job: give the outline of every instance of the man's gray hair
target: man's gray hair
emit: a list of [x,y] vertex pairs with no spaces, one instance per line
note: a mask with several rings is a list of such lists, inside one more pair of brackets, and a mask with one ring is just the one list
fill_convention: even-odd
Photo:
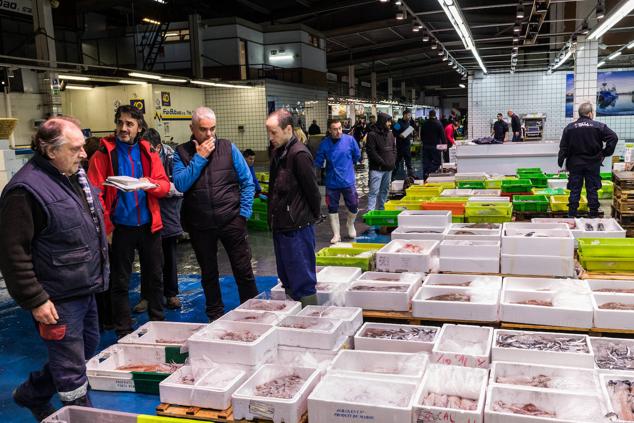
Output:
[[580,105],[578,110],[579,116],[585,117],[589,117],[589,116],[593,111],[593,107],[592,103],[588,102],[587,102]]
[[215,114],[212,109],[202,106],[197,108],[194,112],[192,116],[192,123],[196,123],[202,119],[216,120],[216,118]]
[[74,129],[81,130],[79,121],[77,119],[67,116],[52,117],[40,125],[37,132],[32,139],[31,148],[46,157],[49,150],[55,150],[68,141],[63,133],[67,129]]

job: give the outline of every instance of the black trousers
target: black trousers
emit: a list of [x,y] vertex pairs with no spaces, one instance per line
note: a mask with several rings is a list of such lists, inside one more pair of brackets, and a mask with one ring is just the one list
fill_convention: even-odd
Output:
[[177,242],[178,236],[162,238],[162,245],[164,262],[163,269],[163,276],[164,296],[167,298],[175,297],[179,292],[178,285],[177,256]]
[[132,331],[132,323],[129,299],[129,283],[136,251],[138,249],[141,269],[142,284],[145,283],[147,288],[148,311],[149,319],[154,321],[164,320],[163,305],[163,283],[162,278],[163,258],[160,233],[152,233],[150,224],[139,227],[132,227],[121,225],[116,225],[112,239],[112,246],[110,258],[111,262],[111,298],[115,330],[118,336],[122,336]]
[[241,303],[258,295],[258,291],[256,285],[251,262],[252,254],[248,241],[248,235],[246,223],[246,219],[238,215],[231,221],[219,228],[203,230],[191,230],[190,235],[191,243],[201,270],[202,284],[206,299],[206,314],[211,322],[224,314],[224,306],[221,295],[217,257],[218,253],[218,239],[222,243],[228,255],[232,270],[237,286]]
[[593,165],[578,169],[570,169],[568,185],[570,192],[568,208],[568,212],[569,216],[576,216],[583,186],[585,181],[586,192],[587,196],[589,210],[591,217],[597,217],[600,204],[597,191],[602,187],[600,172],[600,164]]
[[425,181],[430,174],[438,171],[442,163],[441,160],[441,151],[437,150],[433,148],[424,148],[422,151],[423,175],[423,179],[425,179]]
[[[396,174],[401,172],[402,166],[402,162],[404,162],[404,179],[409,176],[413,176],[414,173],[411,161],[411,142],[407,141],[400,141],[401,145],[397,145],[397,155],[395,165],[395,170],[392,175],[393,181],[396,177]],[[396,142],[399,143],[399,141]]]

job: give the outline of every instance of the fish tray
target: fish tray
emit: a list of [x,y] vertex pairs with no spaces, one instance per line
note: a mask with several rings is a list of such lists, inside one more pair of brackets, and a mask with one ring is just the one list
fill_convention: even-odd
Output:
[[[501,250],[502,254],[513,255],[547,255],[568,257],[572,258],[574,253],[574,239],[568,225],[561,223],[535,223],[513,222],[504,224],[502,234],[502,241]],[[533,234],[533,236],[525,236],[528,235]]]
[[530,192],[533,186],[530,179],[518,179],[514,180],[503,180],[501,188],[503,193],[521,193]]
[[317,279],[317,282],[330,283],[347,283],[357,279],[363,273],[360,269],[356,267],[332,266],[327,266],[318,271],[316,275]]
[[44,423],[127,423],[137,423],[139,415],[137,414],[108,410],[79,406],[65,406],[41,421]]
[[[430,199],[429,203],[461,203],[464,205],[472,195],[468,196],[444,196],[434,197]],[[473,193],[473,190],[468,190],[471,194]],[[447,191],[446,189],[444,192]]]
[[358,350],[341,350],[333,360],[328,370],[328,374],[332,374],[351,377],[370,377],[391,381],[400,381],[418,383],[422,379],[428,364],[428,358],[427,354],[402,353]]
[[[233,415],[236,420],[243,419],[252,420],[257,418],[271,420],[275,423],[299,423],[307,410],[307,398],[319,382],[321,375],[320,370],[302,367],[292,367],[268,364],[261,367],[241,386],[235,391],[232,397]],[[256,386],[269,382],[279,377],[293,375],[293,373],[305,379],[299,391],[290,399],[258,396],[256,392]]]
[[[211,368],[193,368],[189,366],[183,366],[159,384],[160,402],[167,403],[220,410],[224,410],[231,406],[231,396],[234,392],[250,374],[246,369],[235,366],[212,364]],[[183,383],[183,378],[190,378],[191,383]]]
[[626,310],[604,309],[599,308],[601,305],[612,302],[622,303],[634,306],[634,296],[626,294],[610,294],[594,293],[592,297],[594,310],[594,323],[595,327],[605,329],[634,330],[634,310]]
[[447,227],[431,226],[433,227],[418,227],[400,226],[390,233],[391,239],[414,240],[436,240],[440,241],[444,238],[447,231]]
[[632,376],[625,375],[615,372],[599,375],[599,381],[601,396],[605,405],[607,406],[608,415],[614,416],[610,420],[611,422],[624,423],[631,422],[631,419],[627,419],[619,412],[622,410],[617,410],[608,391],[608,383],[611,381],[626,381],[634,385],[634,377]]
[[[500,286],[492,286],[491,289],[481,289],[465,287],[458,287],[426,285],[419,289],[412,300],[412,316],[424,319],[454,320],[461,321],[496,322],[499,320],[498,315],[499,304]],[[430,298],[441,295],[448,295],[451,294],[464,294],[477,299],[477,301],[448,301],[430,300]],[[501,286],[501,278],[499,280]]]
[[[482,369],[438,365],[434,364],[429,367],[416,394],[413,409],[413,422],[437,422],[470,423],[482,422],[484,409],[487,383],[487,371]],[[475,410],[465,410],[424,405],[423,402],[429,393],[448,395],[456,395],[460,397],[466,397],[475,401],[477,405]]]
[[465,213],[467,218],[473,217],[494,216],[505,216],[512,217],[513,207],[512,203],[492,202],[488,203],[474,202],[467,202],[465,208]]
[[[625,338],[593,337],[589,337],[594,353],[595,369],[599,374],[610,373],[618,373],[630,375],[634,375],[634,361],[629,359],[621,358],[621,363],[623,366],[614,366],[607,362],[603,362],[601,354],[602,346],[611,344],[620,350],[621,348],[625,352],[627,357],[631,357],[634,350],[634,340]],[[614,358],[614,351],[610,349],[606,351],[609,357]],[[619,358],[617,354],[616,356],[617,360]]]
[[530,211],[535,212],[544,212],[548,211],[549,201],[547,197],[542,195],[525,196],[517,195],[513,195],[513,206],[514,210],[524,212]]
[[549,179],[568,179],[568,173],[564,172],[560,172],[562,173],[544,173],[545,176]]
[[446,189],[455,189],[456,185],[455,181],[453,182],[431,182],[425,183],[424,187],[437,187],[441,188],[441,192]]
[[411,227],[445,227],[451,224],[452,213],[449,211],[425,210],[405,210],[398,215],[398,226]]
[[[345,292],[345,304],[349,307],[358,307],[369,310],[396,311],[406,311],[410,310],[412,297],[420,285],[420,280],[412,279],[408,281],[394,282],[374,282],[365,280],[352,282]],[[403,292],[375,291],[362,291],[354,290],[355,287],[360,285],[368,285],[380,287],[389,287],[391,285],[408,285],[407,290]]]
[[498,274],[500,271],[500,258],[484,258],[462,257],[441,257],[439,259],[439,265],[438,270],[441,272],[458,272],[471,273],[494,274]]
[[92,390],[133,392],[159,394],[159,383],[172,372],[149,372],[122,370],[117,369],[123,366],[137,365],[182,364],[187,358],[187,354],[180,354],[179,349],[175,350],[171,347],[125,344],[115,344],[105,349],[86,362],[86,373]]
[[[570,334],[566,333],[522,331],[495,329],[492,350],[492,361],[502,361],[522,363],[543,364],[567,367],[594,368],[594,359],[593,350],[587,335]],[[508,334],[521,335],[539,335],[546,338],[555,340],[558,337],[563,337],[577,339],[587,347],[587,352],[569,352],[547,351],[533,349],[513,348],[515,347],[508,348],[499,346],[498,341],[499,336]]]
[[549,197],[553,195],[563,195],[568,196],[570,193],[570,191],[564,188],[533,188],[532,191],[533,195],[543,195]]
[[[612,218],[606,219],[586,219],[582,218],[576,220],[576,229],[572,229],[572,234],[576,239],[585,238],[626,238],[626,230],[621,227],[616,220]],[[595,230],[599,223],[603,224],[605,230],[601,231],[596,230],[590,231],[586,230],[586,224],[590,224]]]
[[503,223],[512,221],[512,216],[506,216],[508,215],[500,216],[489,215],[487,216],[468,216],[464,219],[466,223]]
[[371,269],[373,267],[374,257],[374,253],[366,250],[354,248],[325,247],[316,254],[316,264],[319,266],[335,266],[358,267],[366,271]]
[[497,229],[477,228],[470,228],[470,223],[460,224],[452,224],[445,236],[445,240],[456,240],[479,241],[500,241],[501,231],[502,225],[498,225]]
[[461,181],[472,181],[479,180],[483,181],[487,179],[488,175],[484,172],[459,172],[454,175],[456,182]]
[[307,306],[299,312],[297,316],[320,317],[342,321],[342,331],[345,336],[353,336],[362,325],[363,323],[363,309],[356,307],[321,306]]
[[363,219],[366,224],[370,226],[381,226],[394,227],[398,226],[397,220],[398,216],[401,212],[400,210],[373,210],[363,215]]
[[[556,212],[568,212],[568,195],[554,195],[550,197],[550,207],[551,211]],[[586,196],[582,195],[581,194],[578,211],[588,211],[588,204]]]
[[488,369],[490,365],[491,357],[491,347],[493,339],[493,329],[489,327],[484,327],[469,325],[444,324],[439,334],[438,339],[433,348],[430,362],[436,364],[475,368]]
[[457,198],[468,197],[473,196],[473,189],[451,189],[447,190],[444,190],[440,195],[441,198],[450,197],[459,197]]
[[440,243],[439,250],[440,258],[457,258],[480,259],[497,259],[499,262],[500,248],[500,240],[488,240],[452,239],[446,239]]
[[[575,276],[575,261],[573,256],[539,255],[526,255],[522,254],[514,255],[501,253],[501,273],[507,275],[530,276],[561,277],[565,277],[569,278]],[[535,263],[539,263],[538,267]]]
[[[378,271],[393,272],[429,272],[433,264],[434,258],[438,256],[438,250],[439,242],[431,240],[393,240],[376,252],[376,267]],[[423,250],[419,253],[411,252],[397,252],[402,248],[409,244],[415,245]]]
[[[354,342],[355,350],[366,350],[392,352],[415,353],[424,352],[431,353],[436,340],[440,331],[440,328],[432,326],[408,325],[383,323],[366,322],[358,331],[354,337]],[[383,329],[387,330],[412,329],[412,328],[430,331],[434,333],[434,338],[428,341],[414,340],[386,339],[367,337],[365,334],[368,329]]]
[[170,346],[179,347],[185,344],[188,338],[199,330],[208,325],[205,324],[176,322],[155,321],[151,321],[144,324],[133,332],[119,339],[118,343],[123,344],[153,345],[162,346]]
[[458,189],[474,189],[476,190],[481,189],[485,189],[486,185],[485,181],[457,181],[456,185]]
[[423,200],[408,201],[402,200],[388,200],[384,206],[387,211],[394,210],[419,210],[421,209],[420,205]]
[[[188,342],[189,347],[190,361],[195,367],[203,367],[210,361],[221,363],[254,366],[259,365],[275,357],[278,344],[278,335],[275,326],[226,320],[217,320],[191,337]],[[252,341],[236,341],[219,339],[220,335],[232,331],[247,331],[259,337]]]
[[[236,308],[237,310],[260,311],[268,311],[279,315],[280,316],[292,315],[297,314],[301,308],[301,302],[289,300],[270,300],[254,298],[246,301]],[[273,305],[276,310],[268,310],[262,307],[264,305]]]
[[[278,323],[277,328],[278,345],[307,348],[312,349],[320,349],[329,350],[335,347],[337,343],[344,335],[344,329],[342,320],[317,317],[300,316],[296,315],[292,316],[287,316]],[[300,325],[313,326],[306,328],[287,327],[292,325]]]
[[533,187],[542,188],[544,188],[549,187],[548,180],[546,176],[544,174],[540,173],[526,173],[528,174],[523,174],[518,176],[522,179],[526,179],[530,180]]
[[[344,283],[324,283],[318,281],[316,289],[317,300],[318,304],[328,304],[334,301],[336,302],[340,299],[338,297],[343,295],[349,284],[348,282]],[[271,289],[271,300],[283,300],[287,299],[286,291],[281,282],[280,282]],[[361,269],[356,268],[360,271]]]
[[319,349],[309,349],[301,347],[279,346],[278,349],[277,359],[275,363],[287,366],[300,367],[306,367],[318,369],[325,375],[327,368],[339,351],[344,350],[352,349],[352,338],[348,337],[344,337],[339,340],[335,348],[329,350]]
[[627,258],[634,259],[634,239],[628,238],[584,238],[578,240],[579,246],[579,254],[584,256],[586,259],[602,257],[603,258]]
[[283,316],[283,315],[265,311],[246,310],[234,309],[224,315],[217,320],[221,321],[226,320],[230,321],[243,322],[268,325],[275,325]]
[[584,296],[583,301],[579,301],[578,307],[564,307],[518,304],[518,302],[533,300],[553,301],[555,295],[554,291],[547,292],[531,291],[522,290],[518,291],[505,288],[502,293],[502,297],[500,305],[500,321],[507,322],[540,325],[552,325],[555,323],[559,326],[573,327],[578,328],[589,328],[593,327],[593,316],[592,301],[590,292],[579,293],[579,296]]
[[556,178],[558,179],[548,179],[547,183],[547,187],[548,189],[557,190],[563,190],[565,191],[560,194],[557,195],[562,195],[569,194],[569,190],[566,194],[565,190],[566,192],[568,185],[568,180],[566,179]]

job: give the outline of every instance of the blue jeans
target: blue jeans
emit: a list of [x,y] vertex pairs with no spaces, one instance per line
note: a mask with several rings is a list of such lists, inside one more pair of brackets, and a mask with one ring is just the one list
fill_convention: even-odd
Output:
[[332,214],[334,213],[338,213],[340,196],[343,196],[345,205],[350,213],[356,214],[358,211],[358,197],[355,187],[336,189],[326,187],[326,204],[328,208],[328,212]]
[[368,211],[377,210],[383,210],[385,202],[386,202],[390,184],[392,171],[386,171],[370,170],[369,175],[368,209]]
[[87,394],[88,384],[86,373],[86,360],[93,356],[99,343],[99,329],[96,303],[94,294],[72,300],[54,304],[59,316],[58,324],[52,325],[44,325],[36,322],[36,326],[40,335],[44,341],[48,350],[48,361],[41,370],[31,372],[28,379],[19,388],[20,396],[27,406],[38,406],[48,403],[55,393],[59,393],[62,403],[69,403]]
[[522,135],[515,135],[515,133],[512,133],[512,142],[517,142],[522,141],[521,136]]
[[585,181],[586,192],[587,196],[589,210],[591,217],[597,217],[600,204],[597,191],[602,187],[600,172],[600,164],[576,170],[570,170],[568,184],[568,188],[571,192],[569,197],[568,212],[569,216],[576,217],[582,190]]
[[273,231],[273,238],[278,276],[285,290],[294,300],[298,301],[302,298],[316,294],[316,268],[315,247],[316,243],[315,238],[315,227],[312,225],[300,229],[289,231]]

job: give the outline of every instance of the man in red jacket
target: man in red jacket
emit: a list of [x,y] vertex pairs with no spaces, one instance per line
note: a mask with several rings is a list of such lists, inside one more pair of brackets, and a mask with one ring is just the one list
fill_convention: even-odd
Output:
[[[147,140],[143,139],[142,135],[147,126],[141,112],[134,107],[126,105],[118,108],[115,114],[115,135],[101,139],[100,149],[91,158],[88,175],[90,182],[100,190],[100,197],[103,207],[106,232],[111,243],[111,293],[115,330],[119,338],[133,331],[128,293],[130,277],[136,249],[139,253],[141,274],[149,289],[148,296],[148,312],[150,320],[163,320],[162,251],[160,231],[163,227],[158,199],[168,195],[170,184],[159,156]],[[130,192],[125,192],[102,184],[110,176],[128,176],[146,180],[156,187]]]

